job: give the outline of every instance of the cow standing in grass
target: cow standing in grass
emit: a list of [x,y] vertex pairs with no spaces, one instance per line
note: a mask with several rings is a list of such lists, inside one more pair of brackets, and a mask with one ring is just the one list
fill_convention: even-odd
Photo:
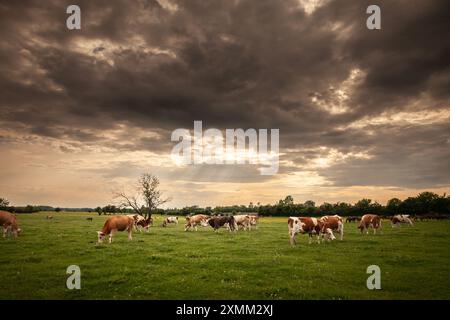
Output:
[[317,242],[320,243],[320,235],[323,224],[323,222],[316,218],[310,217],[289,217],[288,222],[288,228],[290,240],[291,245],[295,245],[296,241],[295,236],[299,233],[303,234],[307,233],[309,236],[309,244],[311,244],[313,234],[316,234]]
[[143,228],[146,232],[149,232],[149,228],[151,224],[152,226],[153,221],[154,220],[150,217],[146,219],[141,215],[137,214],[133,214],[131,215],[127,215],[127,217],[129,217],[133,219],[134,221],[134,228],[141,233]]
[[178,225],[178,217],[176,216],[168,216],[170,217],[166,217],[163,222],[162,226],[165,227],[169,224],[172,223],[174,223]]
[[194,228],[196,232],[197,230],[197,226],[200,225],[204,227],[207,227],[208,225],[208,220],[209,216],[201,214],[196,214],[198,215],[188,216],[187,215],[186,220],[185,231],[186,231],[192,228]]
[[380,230],[381,232],[381,219],[378,215],[370,214],[365,214],[367,215],[363,215],[359,224],[358,227],[359,228],[362,234],[363,233],[365,229],[367,234],[369,233],[369,228],[372,227],[374,232],[372,233],[376,234],[376,230]]
[[4,238],[8,236],[9,235],[13,235],[15,239],[19,233],[20,234],[21,230],[18,226],[17,219],[16,215],[6,211],[0,211],[0,226],[2,226],[3,230],[3,236]]
[[250,230],[250,217],[247,215],[235,215],[234,218],[235,224],[234,226],[236,230],[239,230],[239,227],[241,227],[245,230]]
[[333,232],[334,231],[338,232],[340,235],[340,240],[343,240],[344,228],[343,220],[340,216],[336,215],[332,216],[325,216],[320,219],[323,224],[321,231],[322,235],[322,239],[324,237],[328,240],[334,240],[335,238]]
[[257,226],[259,218],[259,216],[257,215],[251,214],[249,215],[250,223],[250,230],[253,225],[257,230],[258,227]]
[[413,223],[409,215],[396,215],[392,217],[391,220],[392,227],[399,226],[402,224],[408,224],[412,226],[413,226]]
[[114,232],[119,231],[128,231],[128,239],[132,241],[132,231],[135,223],[134,219],[128,216],[114,216],[107,219],[101,231],[98,231],[98,243],[102,243],[106,235],[109,235],[109,243],[111,243]]
[[235,220],[233,216],[215,216],[217,217],[212,217],[208,220],[208,224],[213,228],[215,232],[217,232],[219,228],[223,227],[227,227],[227,228],[231,233],[231,231],[235,231]]

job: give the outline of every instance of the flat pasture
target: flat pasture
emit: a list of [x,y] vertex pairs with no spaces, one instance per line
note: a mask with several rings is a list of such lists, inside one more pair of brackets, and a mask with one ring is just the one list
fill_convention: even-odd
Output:
[[[112,243],[97,244],[97,232],[108,217],[85,213],[42,213],[17,215],[23,232],[17,239],[0,239],[0,299],[269,299],[450,299],[450,221],[436,221],[418,222],[412,227],[391,228],[389,221],[383,221],[383,234],[360,234],[355,223],[346,223],[344,241],[309,245],[307,235],[298,235],[298,246],[289,246],[287,218],[262,217],[257,230],[230,233],[224,229],[215,234],[211,228],[199,227],[198,231],[184,232],[184,217],[180,217],[180,224],[161,227],[162,217],[154,216],[155,222],[149,233],[133,233],[133,241],[128,241],[126,232],[117,232]],[[81,269],[81,290],[69,290],[66,286],[68,265],[78,265]],[[368,265],[378,265],[381,269],[381,290],[369,290],[366,286]],[[48,214],[54,217],[50,220],[45,219]],[[85,220],[93,216],[93,221]]]

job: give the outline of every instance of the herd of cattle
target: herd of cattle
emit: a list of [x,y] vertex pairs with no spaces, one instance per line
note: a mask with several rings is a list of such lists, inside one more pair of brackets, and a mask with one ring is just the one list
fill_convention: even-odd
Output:
[[[297,243],[295,238],[297,234],[309,234],[309,243],[312,243],[312,238],[315,234],[317,242],[335,240],[334,232],[338,233],[341,241],[344,236],[344,225],[343,218],[337,215],[318,218],[312,217],[288,217],[288,227],[290,242],[293,246]],[[210,226],[216,231],[223,227],[232,232],[242,229],[247,231],[257,227],[259,216],[256,214],[241,214],[226,216],[210,216],[202,214],[191,215],[186,217],[185,231],[192,230],[197,231],[198,226],[206,227]],[[149,227],[153,225],[153,220],[151,217],[147,218],[137,214],[114,216],[107,219],[101,231],[98,231],[98,242],[101,243],[107,235],[111,244],[113,235],[117,231],[128,231],[128,240],[132,240],[132,231],[136,230],[140,232],[144,230],[148,232]],[[374,235],[378,229],[381,233],[381,217],[374,214],[366,214],[361,217],[353,216],[346,217],[346,222],[358,222],[358,229],[362,232],[369,233],[369,229],[372,228]],[[3,237],[10,235],[16,237],[21,231],[18,224],[16,215],[5,211],[0,211],[0,224],[3,228]],[[413,220],[418,220],[409,215],[397,215],[390,217],[392,228],[401,224],[406,224],[413,225]],[[178,224],[178,217],[174,216],[169,216],[164,218],[162,227],[166,227],[170,224]],[[53,216],[46,215],[46,219],[53,219]],[[92,216],[86,219],[92,221]]]
[[[253,227],[257,227],[259,216],[251,214],[228,216],[211,216],[200,214],[186,217],[185,232],[192,229],[197,231],[199,225],[205,227],[211,226],[216,232],[219,228],[224,227],[231,231],[235,231],[239,229],[249,230]],[[106,221],[101,231],[98,231],[98,242],[101,243],[108,234],[109,238],[109,242],[111,243],[114,232],[119,231],[128,231],[128,240],[132,240],[132,231],[137,230],[141,232],[143,230],[149,231],[149,227],[153,224],[153,218],[149,217],[147,219],[140,215],[134,214],[135,215],[117,216],[113,216]],[[178,217],[174,216],[169,216],[164,219],[162,227],[166,227],[170,223],[178,224]]]

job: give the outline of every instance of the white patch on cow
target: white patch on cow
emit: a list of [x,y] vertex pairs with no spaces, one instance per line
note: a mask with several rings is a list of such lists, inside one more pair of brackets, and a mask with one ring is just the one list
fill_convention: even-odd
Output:
[[317,218],[311,218],[311,219],[313,223],[314,227],[317,226],[318,222]]

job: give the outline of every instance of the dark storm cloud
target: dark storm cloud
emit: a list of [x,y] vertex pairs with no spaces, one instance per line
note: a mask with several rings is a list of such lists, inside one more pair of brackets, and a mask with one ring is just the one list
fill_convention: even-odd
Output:
[[[449,6],[446,0],[412,2],[404,0],[376,2],[382,7],[382,31],[370,31],[365,28],[366,10],[371,1],[330,1],[308,16],[297,1],[195,0],[169,1],[170,7],[163,1],[77,1],[82,11],[82,31],[69,31],[65,28],[66,8],[72,1],[44,1],[0,2],[0,91],[1,121],[22,128],[24,132],[56,139],[102,144],[122,150],[148,150],[161,153],[171,150],[170,131],[181,127],[192,129],[194,120],[203,120],[204,127],[231,128],[281,128],[280,147],[284,150],[324,146],[345,153],[371,149],[372,159],[347,160],[320,173],[338,185],[364,184],[421,186],[447,184],[450,178],[438,172],[450,164],[445,149],[448,145],[448,126],[438,126],[433,130],[411,129],[406,136],[401,128],[376,128],[370,136],[365,129],[342,129],[366,116],[411,109],[414,102],[426,98],[420,109],[448,108],[450,68]],[[312,103],[312,97],[323,99],[327,105],[337,103],[336,90],[350,75],[353,69],[360,69],[365,75],[355,86],[346,102],[347,112],[333,114]],[[122,137],[123,141],[106,141],[100,137],[105,130],[116,128],[118,124],[159,132],[159,137]],[[315,156],[304,152],[291,152],[281,158],[302,166]],[[403,170],[390,157],[390,148],[397,150],[397,160],[403,160]],[[373,172],[360,182],[364,169]],[[427,142],[441,140],[441,149]],[[252,178],[241,174],[243,180]]]
[[371,159],[350,159],[330,168],[320,171],[320,174],[335,184],[341,186],[361,185],[366,186],[397,186],[411,188],[427,188],[443,186],[447,186],[450,179],[450,172],[448,168],[450,161],[450,150],[448,146],[448,138],[450,134],[450,125],[431,125],[404,129],[400,131],[394,128],[383,128],[375,141],[368,138],[366,145],[373,148]]

